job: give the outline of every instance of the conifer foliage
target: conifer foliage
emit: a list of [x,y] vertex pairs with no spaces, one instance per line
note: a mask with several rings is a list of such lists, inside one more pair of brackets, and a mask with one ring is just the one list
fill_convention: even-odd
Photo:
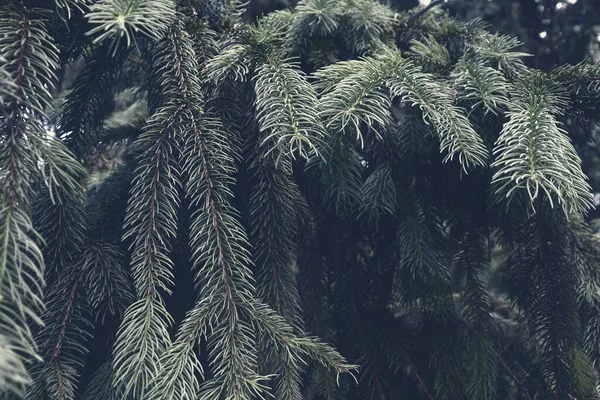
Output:
[[[600,243],[584,220],[594,198],[563,121],[580,118],[591,121],[600,96],[600,67],[586,63],[558,67],[547,73],[525,68],[515,39],[488,32],[481,21],[458,22],[437,8],[400,14],[374,0],[301,0],[295,9],[273,12],[250,24],[242,22],[243,4],[233,0],[6,0],[0,10],[0,399],[56,400],[285,399],[436,399],[445,400],[598,399],[600,339]],[[115,109],[115,98],[133,92],[128,110]],[[112,167],[102,171],[99,159],[114,158]],[[508,254],[498,268],[497,253]]]

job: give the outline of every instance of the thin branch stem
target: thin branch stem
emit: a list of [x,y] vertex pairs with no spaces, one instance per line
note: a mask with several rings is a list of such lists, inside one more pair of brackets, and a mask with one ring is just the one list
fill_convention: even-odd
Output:
[[496,350],[492,348],[492,351],[500,362],[511,378],[522,392],[529,400],[533,400],[523,385],[514,374]]
[[407,353],[406,358],[406,360],[411,370],[415,375],[422,387],[426,396],[427,396],[429,400],[434,400],[427,387],[421,377],[416,368],[410,360],[410,358]]
[[449,1],[447,0],[433,0],[426,6],[422,9],[414,13],[409,15],[408,19],[410,20],[418,18],[426,13],[433,8],[443,3],[447,3]]

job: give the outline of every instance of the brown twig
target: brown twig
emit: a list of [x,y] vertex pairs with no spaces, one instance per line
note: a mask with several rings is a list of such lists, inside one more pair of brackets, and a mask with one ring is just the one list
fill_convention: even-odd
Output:
[[492,350],[493,352],[496,356],[504,368],[510,376],[511,378],[523,393],[529,400],[533,400],[523,385],[517,378],[507,365],[499,354],[493,348]]
[[422,387],[426,396],[427,396],[429,400],[433,400],[432,396],[429,392],[427,387],[422,379],[419,374],[417,370],[410,360],[409,356],[407,354],[406,356],[406,360],[409,365],[410,369],[415,375]]

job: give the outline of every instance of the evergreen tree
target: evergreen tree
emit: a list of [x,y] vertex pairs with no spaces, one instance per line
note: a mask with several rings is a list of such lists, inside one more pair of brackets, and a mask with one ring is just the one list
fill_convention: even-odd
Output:
[[489,32],[481,21],[459,22],[437,8],[397,12],[374,0],[301,0],[295,9],[272,12],[251,24],[243,22],[244,5],[234,0],[10,0],[0,7],[0,168],[2,179],[0,222],[0,398],[37,400],[298,399],[438,399],[443,400],[596,399],[600,356],[600,255],[598,239],[583,220],[594,199],[565,126],[566,120],[596,121],[600,66],[584,63],[540,71],[525,66],[517,39]]
[[555,64],[570,63],[577,63],[590,56],[597,60],[600,43],[600,12],[594,0],[499,0],[492,2],[486,2],[479,0],[454,0],[448,3],[448,8],[459,16],[468,18],[480,17],[487,21],[491,24],[492,29],[517,36],[524,44],[526,51],[534,56],[525,60],[527,64],[545,70],[552,68]]

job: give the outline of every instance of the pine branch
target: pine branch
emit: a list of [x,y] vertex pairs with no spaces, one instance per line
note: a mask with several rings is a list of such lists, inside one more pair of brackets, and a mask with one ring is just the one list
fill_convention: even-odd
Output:
[[523,310],[527,318],[530,338],[538,344],[546,394],[561,397],[589,391],[581,383],[586,382],[588,373],[585,358],[581,358],[580,348],[582,341],[579,316],[577,310],[577,276],[573,273],[571,262],[572,246],[571,237],[564,216],[556,216],[549,212],[547,207],[541,210],[523,226],[522,243],[515,251],[511,268],[511,295]]
[[[18,395],[22,394],[30,379],[25,367],[25,361],[40,359],[30,326],[41,325],[40,314],[43,308],[44,265],[43,256],[36,242],[40,239],[31,222],[29,205],[33,194],[32,184],[44,178],[38,163],[48,161],[49,152],[42,152],[41,144],[47,135],[41,121],[45,117],[44,111],[51,103],[51,91],[54,85],[58,59],[57,51],[45,28],[45,10],[29,9],[22,6],[5,5],[0,8],[0,58],[7,61],[3,64],[9,81],[2,100],[0,118],[0,172],[5,183],[1,193],[2,204],[0,210],[0,334],[3,342],[4,360],[15,367],[10,371],[2,370],[6,375],[0,376],[1,391],[9,390]],[[61,173],[51,168],[50,173]]]
[[125,47],[127,48],[136,41],[135,37],[138,32],[151,39],[157,41],[162,38],[166,30],[175,19],[174,3],[170,0],[102,0],[90,6],[90,11],[86,16],[93,28],[88,31],[87,35],[95,36],[93,43],[98,43],[112,39],[113,56],[125,37]]
[[303,0],[298,2],[295,8],[291,24],[286,42],[287,47],[291,49],[298,49],[301,53],[307,48],[307,38],[332,35],[338,29],[341,21],[342,11],[338,1],[334,0]]
[[364,182],[362,189],[359,217],[365,218],[368,222],[377,226],[378,221],[385,216],[392,216],[396,214],[397,204],[397,197],[396,188],[392,178],[392,172],[389,164],[382,164],[375,169]]
[[529,198],[530,208],[535,211],[534,206],[539,198],[549,202],[550,206],[559,205],[566,215],[581,215],[587,211],[593,202],[587,178],[581,170],[581,161],[564,130],[560,128],[557,117],[567,105],[563,96],[556,85],[540,74],[533,75],[517,83],[512,91],[513,95],[509,113],[510,120],[504,126],[492,152],[497,158],[490,166],[496,170],[491,183],[496,195],[495,202],[501,204],[506,201],[507,205],[521,192]]
[[244,310],[261,331],[270,336],[274,345],[281,346],[285,349],[296,362],[300,362],[299,356],[304,355],[318,362],[324,367],[337,373],[347,373],[358,370],[358,366],[347,364],[343,357],[335,350],[315,337],[297,336],[293,333],[292,327],[286,323],[284,319],[268,307],[259,303],[260,304],[247,304]]
[[200,389],[200,385],[197,378],[203,376],[204,372],[194,349],[202,337],[207,334],[206,328],[211,322],[210,318],[215,306],[219,305],[216,298],[204,298],[196,303],[193,309],[187,313],[186,317],[179,329],[176,340],[161,357],[159,371],[154,388],[149,394],[149,399],[156,400],[167,398],[175,398],[185,400],[195,400]]
[[455,257],[455,262],[464,272],[466,276],[466,283],[462,300],[463,304],[462,313],[465,321],[473,331],[468,335],[467,352],[469,363],[468,369],[470,378],[467,390],[471,399],[496,399],[498,370],[497,361],[498,361],[492,334],[495,328],[491,317],[492,307],[492,300],[483,280],[484,269],[488,260],[484,236],[477,232],[460,232],[461,238],[457,244],[459,249]]
[[[325,78],[327,82],[320,83],[320,87],[330,87],[335,82],[335,88],[322,96],[320,104],[321,116],[325,122],[326,128],[333,132],[343,132],[354,133],[357,139],[363,147],[365,140],[362,131],[363,124],[380,138],[392,123],[391,106],[391,100],[388,94],[381,90],[383,84],[389,73],[387,66],[378,59],[370,58],[364,60],[359,64],[354,63],[342,64],[341,70],[337,70],[337,63],[329,67],[326,72],[319,75],[322,77],[334,75],[332,78]],[[349,75],[341,79],[353,66],[358,68],[353,69]]]
[[43,363],[35,364],[33,372],[34,384],[27,394],[28,399],[70,400],[75,398],[79,376],[83,368],[84,356],[87,352],[86,343],[93,336],[93,326],[90,320],[86,299],[82,295],[82,282],[83,274],[88,271],[89,266],[85,264],[84,260],[80,259],[63,270],[54,287],[50,288],[46,301],[47,308],[42,316],[45,326],[36,336],[36,340],[40,345],[40,350],[45,359]]
[[255,83],[257,119],[260,130],[267,133],[261,139],[261,145],[269,141],[270,147],[264,156],[266,156],[277,147],[282,149],[276,153],[284,155],[291,155],[293,159],[297,155],[307,159],[312,155],[319,156],[318,149],[318,143],[326,134],[317,116],[317,97],[314,90],[298,67],[286,60],[270,59],[257,70]]
[[474,102],[471,106],[472,109],[482,105],[485,109],[485,114],[489,112],[496,114],[507,107],[509,103],[508,94],[508,83],[499,71],[485,65],[481,60],[463,59],[460,60],[456,69],[452,76],[456,83],[459,98],[467,101]]
[[80,13],[84,13],[88,8],[89,3],[90,5],[91,0],[55,0],[57,13],[64,22],[68,21],[71,17],[74,10]]
[[115,57],[109,56],[109,47],[102,46],[97,49],[86,59],[86,63],[83,69],[78,75],[71,90],[65,99],[65,103],[61,110],[57,123],[57,136],[62,139],[69,149],[75,153],[79,159],[83,160],[91,155],[97,145],[98,137],[97,132],[102,126],[99,108],[113,93],[112,82],[120,75],[126,52],[119,52]]
[[[190,97],[189,86],[198,83],[189,77],[193,61],[182,57],[182,46],[185,53],[194,56],[187,41],[171,31],[160,44],[156,58],[157,71],[167,72],[157,85],[165,101],[150,118],[137,142],[140,147],[145,148],[135,174],[125,222],[126,233],[124,238],[132,238],[132,271],[138,300],[127,309],[117,339],[114,351],[116,387],[123,386],[126,395],[142,396],[150,387],[152,377],[156,375],[160,357],[171,342],[167,330],[173,321],[165,308],[159,289],[171,294],[173,264],[169,257],[172,241],[176,238],[177,226],[177,213],[180,206],[180,166],[176,161],[180,154],[180,144],[184,133],[181,126],[177,129],[173,129],[174,124],[186,115],[177,102],[198,101]],[[138,348],[145,348],[146,352],[137,352]],[[137,357],[129,358],[134,351]],[[144,330],[137,329],[144,325]]]
[[[213,379],[202,386],[202,396],[217,398],[222,395],[232,399],[243,399],[263,390],[256,374],[255,338],[247,324],[239,318],[238,301],[247,301],[254,296],[253,281],[248,267],[249,257],[245,235],[234,210],[229,204],[234,166],[229,140],[217,121],[206,116],[199,102],[202,97],[197,76],[198,68],[189,36],[176,26],[168,37],[175,51],[172,57],[179,67],[175,69],[178,82],[176,95],[179,115],[187,132],[182,152],[183,168],[187,172],[184,188],[191,212],[190,238],[194,268],[196,272],[196,286],[199,298],[214,298],[220,301],[210,309],[211,330],[208,340]],[[153,395],[162,399],[161,388],[157,387]],[[173,361],[183,362],[189,367],[189,360],[184,357]],[[197,393],[188,393],[192,399]],[[193,390],[193,385],[186,388]]]
[[87,302],[91,310],[95,315],[98,323],[103,325],[108,317],[120,319],[126,308],[134,301],[134,293],[128,271],[124,270],[123,265],[124,256],[119,248],[111,244],[103,242],[89,244],[82,256],[86,273],[83,280]]
[[316,162],[310,165],[319,173],[320,182],[323,188],[323,196],[322,201],[325,206],[336,211],[339,216],[352,216],[357,210],[360,203],[361,189],[363,182],[364,169],[361,160],[360,155],[344,138],[339,135],[335,135],[330,138],[327,144],[328,148],[324,150],[325,158],[329,162]]
[[395,64],[390,77],[387,82],[392,98],[399,97],[403,102],[419,107],[423,114],[423,118],[425,122],[432,125],[440,137],[440,151],[447,153],[443,161],[451,161],[456,157],[465,171],[472,167],[485,166],[488,156],[488,152],[481,138],[475,131],[461,109],[455,106],[452,96],[449,90],[436,82],[432,75],[420,72],[420,68],[405,60],[400,59],[397,53],[388,53],[391,62]]
[[109,360],[102,365],[92,376],[91,380],[82,396],[82,400],[114,400],[123,399],[123,392],[115,392],[113,385],[113,377],[112,360]]
[[[262,139],[267,135],[263,134],[258,137],[250,137],[251,142],[257,143],[253,153],[251,169],[253,186],[249,201],[250,239],[254,249],[255,263],[258,269],[257,280],[258,297],[266,302],[298,332],[303,332],[300,302],[296,280],[296,272],[294,267],[296,255],[296,227],[299,215],[302,211],[301,194],[291,175],[292,171],[291,156],[281,152],[285,150],[276,147],[274,138]],[[276,351],[268,341],[261,340],[264,369],[268,371],[275,371],[277,375],[274,385],[277,398],[301,399],[300,389],[302,377],[300,368],[291,361],[286,353]]]
[[340,3],[343,11],[343,24],[345,28],[343,32],[343,38],[356,53],[361,54],[368,52],[372,54],[382,49],[391,42],[393,37],[394,11],[388,6],[384,5],[377,1],[367,0],[353,0]]

